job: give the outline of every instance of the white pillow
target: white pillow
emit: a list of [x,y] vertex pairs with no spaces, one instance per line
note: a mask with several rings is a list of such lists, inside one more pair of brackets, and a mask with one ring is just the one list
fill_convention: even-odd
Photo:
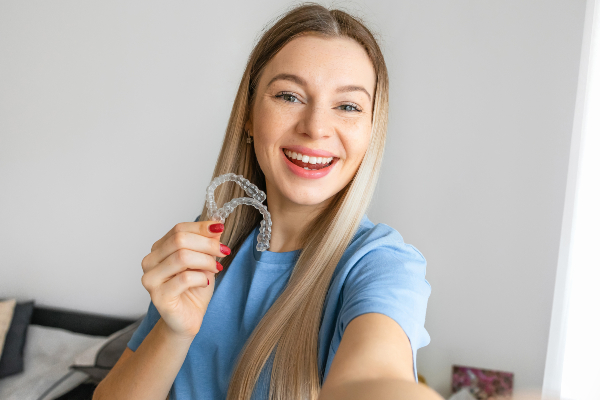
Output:
[[16,303],[16,299],[10,299],[8,300],[0,301],[0,356],[2,355],[2,351],[4,346],[5,339],[11,324]]
[[84,372],[70,370],[69,367],[73,362],[76,356],[91,347],[105,342],[108,338],[101,336],[94,336],[76,333],[63,329],[46,327],[35,325],[29,325],[24,352],[24,372],[0,379],[0,400],[50,400],[67,392],[87,380],[88,376]]

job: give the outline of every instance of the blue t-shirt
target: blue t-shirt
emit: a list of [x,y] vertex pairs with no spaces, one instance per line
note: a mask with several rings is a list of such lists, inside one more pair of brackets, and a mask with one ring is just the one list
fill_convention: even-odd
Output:
[[[364,215],[358,230],[336,267],[324,305],[323,317],[318,340],[318,358],[319,372],[324,373],[324,382],[347,325],[356,317],[362,314],[375,312],[389,316],[400,325],[410,340],[413,354],[413,367],[416,378],[416,350],[427,345],[431,339],[424,327],[426,308],[431,289],[425,277],[426,261],[417,248],[405,243],[399,232],[384,224],[375,225]],[[246,239],[225,274],[217,274],[214,293],[209,304],[200,329],[193,341],[182,366],[170,390],[170,400],[196,399],[225,399],[237,357],[258,323],[285,288],[301,250],[279,253],[256,250],[258,227]],[[146,315],[128,343],[129,348],[134,352],[161,317],[151,301]],[[272,353],[259,378],[252,398],[258,400],[267,399],[274,352]]]

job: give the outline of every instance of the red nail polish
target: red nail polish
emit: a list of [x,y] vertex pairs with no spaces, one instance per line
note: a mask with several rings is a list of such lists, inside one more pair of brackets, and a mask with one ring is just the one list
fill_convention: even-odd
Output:
[[214,233],[218,233],[223,232],[224,228],[224,224],[220,223],[215,223],[217,224],[212,224],[209,226],[209,230]]
[[208,278],[207,279],[207,287],[210,283],[210,282]]
[[217,260],[216,265],[218,271],[222,271],[223,269],[223,267]]
[[221,253],[226,254],[224,255],[228,255],[232,252],[231,251],[226,245],[222,244],[220,244],[220,249]]

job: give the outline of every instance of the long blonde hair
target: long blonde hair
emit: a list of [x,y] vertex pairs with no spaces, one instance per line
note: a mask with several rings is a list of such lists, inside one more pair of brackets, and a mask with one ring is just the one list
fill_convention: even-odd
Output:
[[[250,400],[261,371],[274,349],[275,353],[271,375],[269,399],[285,400],[294,399],[317,399],[323,378],[318,365],[318,338],[324,302],[334,270],[355,233],[371,199],[376,184],[384,149],[388,115],[388,77],[383,55],[372,33],[356,18],[340,10],[329,10],[318,4],[306,3],[292,9],[279,18],[262,36],[251,53],[237,93],[213,177],[231,172],[243,175],[266,192],[264,175],[257,161],[252,145],[247,145],[244,134],[244,126],[249,117],[257,85],[265,66],[288,42],[304,33],[314,33],[329,37],[349,37],[363,46],[373,64],[377,79],[375,92],[371,136],[367,151],[353,180],[334,197],[326,209],[305,228],[300,237],[304,238],[301,252],[285,289],[257,325],[239,356],[228,389],[227,400]],[[221,241],[232,248],[232,254],[223,260],[224,274],[244,240],[260,221],[260,215],[253,207],[237,207],[227,220]],[[216,190],[215,199],[218,205],[243,194],[242,189],[233,184],[226,184]],[[206,205],[200,218],[206,219]]]

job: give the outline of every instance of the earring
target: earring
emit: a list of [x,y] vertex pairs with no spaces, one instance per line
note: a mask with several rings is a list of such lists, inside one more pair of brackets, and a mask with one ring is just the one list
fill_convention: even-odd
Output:
[[249,135],[248,131],[245,131],[246,136],[247,136],[246,140],[247,144],[251,144],[253,141],[253,137]]

